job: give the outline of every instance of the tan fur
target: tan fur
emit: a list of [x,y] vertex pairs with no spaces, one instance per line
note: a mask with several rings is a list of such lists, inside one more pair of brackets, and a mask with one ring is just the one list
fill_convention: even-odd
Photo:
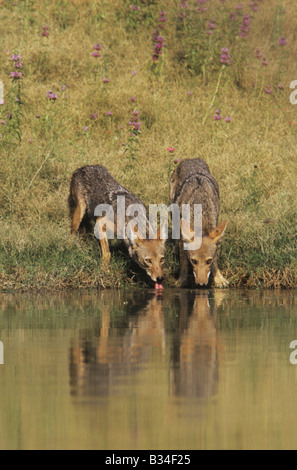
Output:
[[[190,224],[185,220],[181,218],[181,239],[179,243],[180,265],[180,275],[176,285],[181,286],[186,285],[188,274],[188,261],[191,264],[196,284],[202,286],[208,284],[210,273],[212,273],[214,281],[216,287],[226,287],[228,283],[219,271],[217,261],[217,250],[226,228],[226,222],[218,223],[219,209],[220,205],[218,184],[210,172],[207,164],[202,159],[185,159],[176,168],[171,176],[170,183],[170,202],[178,204],[181,209],[184,203],[189,205],[191,210],[190,219]],[[192,227],[194,223],[193,217],[195,204],[202,204],[202,243],[199,249],[185,250],[184,243],[191,243],[196,241]]]

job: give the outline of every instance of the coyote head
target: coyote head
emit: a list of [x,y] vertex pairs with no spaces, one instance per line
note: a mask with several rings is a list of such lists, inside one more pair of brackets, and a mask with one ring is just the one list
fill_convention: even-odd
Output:
[[164,230],[164,225],[158,229],[154,239],[144,239],[137,231],[137,233],[132,230],[129,234],[129,253],[133,260],[141,267],[142,267],[154,282],[161,283],[164,279],[162,267],[165,261],[165,242],[166,242]]
[[[215,258],[218,243],[221,239],[224,233],[227,223],[228,222],[222,222],[206,236],[202,236],[202,242],[200,248],[195,250],[184,250],[187,254],[189,262],[191,263],[196,284],[202,286],[207,285],[211,269],[212,264]],[[191,243],[194,241],[194,234],[186,220],[182,218],[181,223],[181,227],[182,239],[184,242]]]

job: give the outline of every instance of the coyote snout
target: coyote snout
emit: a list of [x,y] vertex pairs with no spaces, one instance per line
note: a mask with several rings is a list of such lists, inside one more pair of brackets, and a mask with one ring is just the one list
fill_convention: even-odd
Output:
[[[219,225],[207,235],[203,237],[201,247],[197,250],[187,250],[187,257],[193,269],[193,273],[196,285],[205,286],[208,284],[210,274],[216,259],[217,246],[224,233],[227,223],[225,221]],[[194,234],[192,237],[192,232],[186,221],[182,219],[181,224],[182,239],[188,243],[194,241]],[[215,281],[220,284],[224,278],[218,270],[215,273]]]
[[138,265],[142,267],[153,281],[160,284],[164,280],[162,266],[165,261],[165,227],[163,224],[157,232],[154,239],[144,239],[139,234],[132,231],[128,234],[129,240],[129,245],[128,249],[131,257]]

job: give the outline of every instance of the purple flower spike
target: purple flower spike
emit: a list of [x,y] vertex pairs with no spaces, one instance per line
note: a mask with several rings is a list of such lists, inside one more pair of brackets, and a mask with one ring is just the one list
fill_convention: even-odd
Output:
[[284,46],[287,45],[287,41],[285,37],[280,37],[279,40],[279,44],[280,46]]
[[231,59],[230,53],[228,48],[222,48],[221,52],[220,61],[221,63],[226,65],[230,65]]

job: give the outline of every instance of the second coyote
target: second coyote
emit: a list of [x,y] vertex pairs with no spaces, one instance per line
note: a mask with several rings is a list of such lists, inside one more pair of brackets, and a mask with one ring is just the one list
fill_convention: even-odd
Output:
[[[220,201],[219,200],[219,188],[218,184],[210,172],[208,166],[203,160],[199,159],[186,159],[181,162],[174,171],[170,180],[170,202],[178,204],[180,208],[185,204],[190,204],[190,226],[185,219],[181,219],[181,238],[179,242],[180,258],[180,273],[178,284],[181,286],[187,283],[188,269],[188,260],[192,266],[196,284],[203,286],[208,284],[209,276],[212,273],[216,287],[226,287],[228,282],[219,271],[217,261],[217,248],[226,228],[226,222],[218,223]],[[194,241],[193,223],[194,211],[194,204],[202,204],[202,243],[199,249],[189,250],[184,251],[183,246],[184,242],[190,243]]]
[[[87,165],[76,170],[72,176],[70,186],[70,192],[68,202],[71,219],[71,234],[73,235],[78,231],[80,227],[94,220],[99,234],[103,261],[108,266],[110,259],[109,241],[108,243],[107,230],[110,222],[106,217],[96,216],[95,208],[100,205],[105,205],[113,209],[114,217],[112,231],[118,222],[122,224],[120,231],[123,235],[124,242],[132,259],[143,268],[154,282],[161,284],[163,279],[163,275],[162,266],[164,262],[165,244],[165,235],[160,227],[153,239],[147,239],[146,234],[142,234],[131,229],[128,234],[126,229],[133,216],[127,216],[127,208],[135,204],[142,209],[144,226],[148,229],[149,223],[146,217],[146,211],[144,206],[140,199],[121,186],[110,174],[107,169],[100,165]],[[124,198],[124,214],[117,214],[117,202],[119,197]]]

